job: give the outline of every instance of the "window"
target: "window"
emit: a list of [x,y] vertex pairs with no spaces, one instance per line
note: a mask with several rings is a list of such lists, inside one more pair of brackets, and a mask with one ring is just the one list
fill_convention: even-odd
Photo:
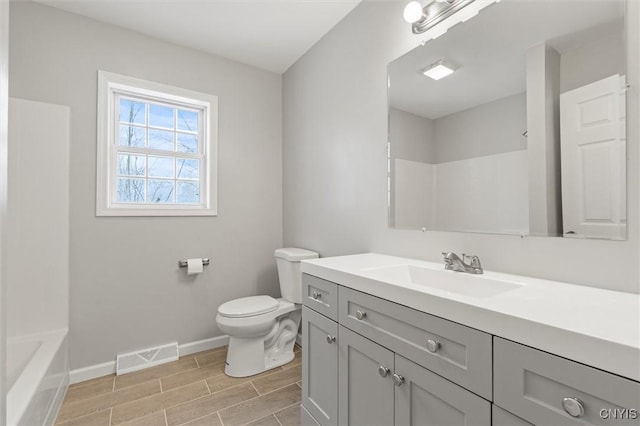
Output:
[[217,97],[210,95],[106,72],[99,70],[98,113],[98,166],[96,215],[101,216],[168,216],[217,215],[216,197]]

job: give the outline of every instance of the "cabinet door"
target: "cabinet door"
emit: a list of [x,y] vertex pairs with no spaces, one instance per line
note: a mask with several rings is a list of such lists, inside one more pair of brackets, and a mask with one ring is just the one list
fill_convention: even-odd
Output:
[[394,387],[392,379],[394,356],[393,352],[341,326],[339,326],[339,424],[353,426],[393,425],[394,401]]
[[446,426],[485,425],[489,426],[491,422],[491,406],[489,402],[459,386],[396,354],[395,361],[395,373],[404,378],[404,382],[395,388],[395,425]]
[[303,306],[302,313],[303,338],[302,393],[302,404],[306,409],[320,425],[336,425],[338,408],[338,346],[337,342],[338,328],[337,323],[310,309]]

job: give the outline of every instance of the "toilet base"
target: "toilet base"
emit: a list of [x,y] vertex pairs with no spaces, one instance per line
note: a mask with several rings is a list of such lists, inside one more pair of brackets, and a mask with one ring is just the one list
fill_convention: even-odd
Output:
[[281,366],[290,362],[295,358],[294,347],[301,313],[299,309],[279,320],[274,329],[264,338],[242,338],[230,336],[225,369],[225,374],[231,377],[248,377]]
[[282,353],[277,356],[266,357],[264,354],[264,342],[253,339],[243,339],[231,337],[229,344],[225,369],[225,374],[231,377],[246,377],[261,373],[268,370],[273,369],[291,362],[296,357],[292,347],[290,353]]

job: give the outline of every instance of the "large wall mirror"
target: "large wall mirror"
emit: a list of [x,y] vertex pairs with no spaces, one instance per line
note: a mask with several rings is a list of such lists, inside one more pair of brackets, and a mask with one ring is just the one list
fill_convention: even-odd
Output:
[[[445,34],[418,47],[389,64],[389,129],[390,225],[399,228],[581,238],[626,239],[625,46],[624,0],[504,0],[486,8],[473,18],[449,29]],[[437,80],[426,75],[439,65],[444,65],[454,72]]]

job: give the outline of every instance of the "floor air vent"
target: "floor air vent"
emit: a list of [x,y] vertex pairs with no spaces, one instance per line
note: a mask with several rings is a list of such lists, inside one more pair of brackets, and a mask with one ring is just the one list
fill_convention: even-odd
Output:
[[178,360],[178,343],[172,343],[156,347],[144,349],[139,351],[122,354],[117,355],[116,366],[116,374],[119,375],[147,368],[169,362]]

